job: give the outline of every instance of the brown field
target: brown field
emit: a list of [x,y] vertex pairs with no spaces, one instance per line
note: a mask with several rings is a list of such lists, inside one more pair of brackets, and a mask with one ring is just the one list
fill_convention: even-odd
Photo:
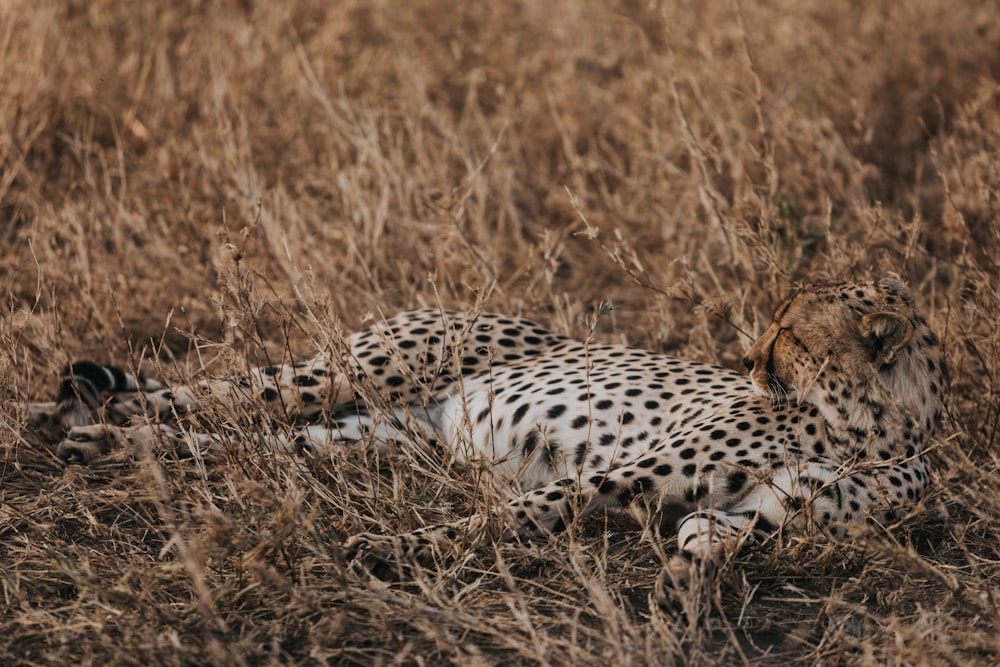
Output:
[[[1000,15],[994,1],[913,0],[909,2],[551,0],[547,2],[190,0],[177,3],[0,0],[0,284],[5,297],[0,328],[0,664],[586,665],[994,665],[1000,663]],[[460,559],[387,586],[345,569],[341,540],[362,531],[393,533],[463,516],[485,502],[478,474],[419,444],[377,462],[362,450],[310,464],[254,446],[260,415],[220,416],[233,441],[227,465],[112,455],[89,467],[63,465],[53,453],[59,435],[26,426],[19,404],[52,396],[61,367],[73,359],[116,361],[171,380],[255,364],[264,355],[306,355],[378,315],[423,305],[507,311],[579,336],[600,302],[616,305],[597,325],[598,337],[733,367],[766,323],[776,303],[798,282],[891,275],[906,279],[946,347],[953,383],[933,447],[934,483],[921,504],[898,525],[860,530],[848,545],[805,538],[759,543],[723,565],[713,585],[684,599],[687,614],[661,610],[649,598],[661,564],[674,545],[629,519],[596,517],[542,545],[469,543]]]

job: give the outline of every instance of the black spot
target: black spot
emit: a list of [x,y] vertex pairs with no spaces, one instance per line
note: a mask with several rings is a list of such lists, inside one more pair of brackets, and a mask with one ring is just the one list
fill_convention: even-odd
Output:
[[754,527],[754,529],[767,534],[771,534],[777,531],[777,526],[758,513]]
[[600,410],[607,410],[613,406],[613,401],[609,400],[602,400],[595,403],[595,407]]
[[730,494],[735,494],[742,490],[746,483],[748,478],[747,473],[743,471],[735,471],[727,477],[727,492]]
[[575,429],[579,429],[585,427],[589,422],[589,418],[585,415],[581,415],[573,419],[571,423],[571,427]]
[[268,367],[261,369],[261,370],[264,375],[270,376],[274,376],[280,373],[281,369],[280,367],[270,366],[272,367]]
[[671,466],[665,463],[657,466],[653,468],[653,473],[658,476],[665,477],[671,475],[673,471]]
[[643,476],[635,479],[632,484],[632,490],[637,495],[652,490],[656,488],[653,479]]
[[595,488],[596,492],[606,495],[614,493],[616,491],[617,485],[604,474],[598,474],[591,477],[589,481]]
[[310,375],[297,375],[292,379],[293,384],[297,386],[314,386],[319,384],[319,380],[314,377]]
[[566,405],[559,404],[552,407],[547,411],[546,415],[549,420],[554,420],[564,414],[566,410]]
[[697,472],[697,465],[693,463],[685,465],[682,469],[682,474],[687,477],[693,477]]
[[517,408],[514,413],[512,419],[512,424],[514,425],[518,424],[527,412],[529,407],[529,403],[524,403]]
[[400,376],[390,376],[385,379],[386,384],[391,387],[397,387],[405,383],[405,379]]
[[316,402],[316,396],[310,392],[301,392],[301,400],[306,404],[310,404]]
[[261,394],[262,399],[266,401],[275,401],[278,397],[278,392],[272,388],[268,387],[263,390]]
[[532,432],[525,440],[522,446],[523,457],[528,458],[537,447],[539,440],[539,434],[536,432]]
[[696,487],[687,489],[684,494],[684,499],[688,502],[695,502],[707,496],[709,491],[709,486],[705,483],[699,483]]

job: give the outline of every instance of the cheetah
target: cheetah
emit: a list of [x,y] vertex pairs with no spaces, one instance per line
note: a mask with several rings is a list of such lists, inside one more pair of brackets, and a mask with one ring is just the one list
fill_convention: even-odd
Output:
[[[220,436],[177,428],[169,422],[209,401],[245,400],[263,404],[299,426],[292,436],[274,435],[279,444],[310,456],[359,440],[379,448],[421,433],[460,460],[484,460],[513,499],[499,512],[506,539],[541,540],[596,511],[622,509],[642,499],[651,507],[680,506],[676,549],[661,577],[663,587],[685,587],[694,563],[710,565],[755,537],[814,528],[835,539],[844,538],[850,526],[917,500],[930,477],[923,454],[941,410],[948,374],[939,341],[917,309],[908,287],[893,279],[876,281],[812,284],[794,291],[777,309],[769,327],[745,352],[746,373],[624,346],[574,340],[526,320],[499,315],[423,310],[400,314],[347,339],[344,348],[305,363],[259,368],[240,378],[173,387],[86,361],[71,366],[54,403],[34,407],[34,417],[56,419],[69,430],[57,453],[68,462],[86,463],[115,444],[147,449],[169,443],[181,454],[215,448]],[[344,544],[348,557],[370,568],[446,552],[460,534],[481,529],[490,517],[481,514],[401,535],[356,535]],[[376,420],[376,406],[391,416]],[[384,405],[370,406],[374,394]]]

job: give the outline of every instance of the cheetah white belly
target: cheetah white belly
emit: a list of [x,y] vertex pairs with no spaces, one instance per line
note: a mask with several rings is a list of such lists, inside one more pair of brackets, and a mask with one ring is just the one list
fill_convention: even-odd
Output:
[[432,420],[441,440],[449,446],[457,460],[482,459],[491,463],[498,476],[516,481],[521,489],[530,489],[564,478],[634,460],[677,427],[713,412],[736,397],[753,393],[747,378],[707,364],[684,362],[660,355],[614,346],[595,346],[584,356],[581,344],[524,363],[495,368],[492,372],[469,377],[441,400]]

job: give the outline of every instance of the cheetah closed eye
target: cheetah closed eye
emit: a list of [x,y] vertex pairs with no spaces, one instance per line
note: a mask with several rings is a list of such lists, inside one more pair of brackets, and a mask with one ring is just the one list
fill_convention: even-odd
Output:
[[[719,367],[616,345],[585,344],[521,319],[425,310],[402,314],[351,337],[341,358],[318,358],[306,364],[257,369],[239,380],[169,388],[97,364],[74,364],[51,412],[71,429],[58,451],[65,460],[86,462],[116,443],[140,433],[147,443],[158,428],[141,417],[183,414],[212,399],[262,402],[302,425],[297,438],[286,445],[310,453],[350,440],[405,441],[414,424],[460,459],[487,459],[501,484],[530,490],[509,502],[501,517],[509,538],[534,539],[564,529],[571,521],[599,510],[622,508],[639,499],[685,507],[677,526],[678,554],[667,566],[663,584],[683,583],[692,559],[710,563],[753,536],[812,525],[837,538],[847,525],[916,499],[929,478],[922,454],[940,411],[947,373],[940,347],[905,286],[891,279],[872,282],[810,285],[795,292],[779,306],[769,327],[749,348],[744,361],[750,377]],[[378,571],[402,556],[416,558],[447,552],[459,533],[480,530],[487,518],[478,514],[461,521],[394,536],[358,535],[345,545],[350,557]],[[398,425],[373,420],[352,389],[361,385],[377,391],[394,406]],[[108,418],[132,419],[125,427],[89,424],[98,405]],[[211,451],[216,436],[201,433],[189,445]],[[32,416],[46,412],[35,405]]]

